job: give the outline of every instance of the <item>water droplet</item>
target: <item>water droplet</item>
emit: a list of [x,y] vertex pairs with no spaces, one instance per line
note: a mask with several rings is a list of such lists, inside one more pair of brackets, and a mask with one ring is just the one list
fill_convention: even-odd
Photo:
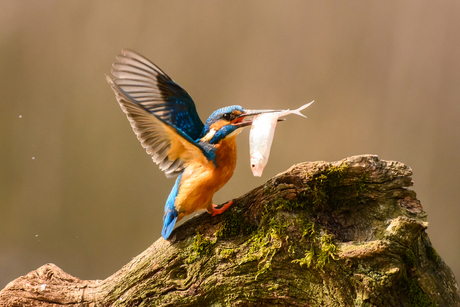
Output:
[[22,115],[19,115],[19,118],[22,118]]
[[32,160],[35,160],[35,157],[32,157]]

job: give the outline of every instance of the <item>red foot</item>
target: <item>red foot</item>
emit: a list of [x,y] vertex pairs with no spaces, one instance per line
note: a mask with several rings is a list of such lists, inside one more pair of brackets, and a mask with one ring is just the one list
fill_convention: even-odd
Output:
[[216,209],[217,205],[213,204],[212,207],[213,207],[212,212],[212,216],[215,216],[222,213],[227,209],[233,204],[233,200],[231,200],[220,208],[221,209]]

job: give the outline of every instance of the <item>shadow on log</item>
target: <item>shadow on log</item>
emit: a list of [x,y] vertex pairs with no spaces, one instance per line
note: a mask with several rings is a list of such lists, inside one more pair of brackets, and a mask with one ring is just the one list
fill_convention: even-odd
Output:
[[425,231],[427,227],[426,215],[412,190],[406,188],[412,184],[410,168],[399,162],[379,160],[375,155],[353,156],[338,162],[311,162],[295,165],[235,201],[233,206],[220,216],[212,217],[206,213],[192,219],[176,229],[168,242],[162,238],[106,280],[81,280],[71,276],[52,264],[47,264],[32,272],[9,283],[0,293],[0,306],[217,306],[460,306],[459,290],[452,272],[433,248]]

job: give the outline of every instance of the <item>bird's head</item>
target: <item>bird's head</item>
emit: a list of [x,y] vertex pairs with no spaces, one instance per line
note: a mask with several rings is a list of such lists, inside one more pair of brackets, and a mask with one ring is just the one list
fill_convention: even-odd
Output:
[[244,121],[244,117],[255,115],[266,112],[273,112],[273,110],[265,110],[261,111],[253,110],[246,110],[242,107],[238,105],[234,105],[219,109],[211,114],[207,120],[203,130],[201,141],[207,142],[211,144],[215,144],[225,138],[239,133],[241,128],[248,126],[252,124],[252,120]]

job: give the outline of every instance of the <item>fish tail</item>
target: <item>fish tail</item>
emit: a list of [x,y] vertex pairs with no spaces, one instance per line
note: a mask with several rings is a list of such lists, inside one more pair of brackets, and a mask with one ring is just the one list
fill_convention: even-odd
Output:
[[310,106],[314,101],[314,100],[302,106],[295,110],[289,111],[292,113],[303,117],[306,118],[306,116],[299,112],[302,110]]

